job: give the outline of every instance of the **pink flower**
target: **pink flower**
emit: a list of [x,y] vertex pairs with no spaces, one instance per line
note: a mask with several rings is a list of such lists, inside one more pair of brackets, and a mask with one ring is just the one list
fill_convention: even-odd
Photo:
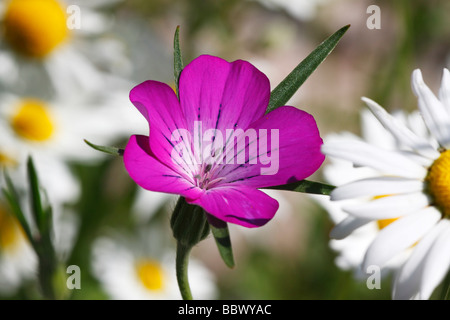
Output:
[[268,78],[248,62],[239,60],[231,63],[217,57],[203,55],[194,60],[182,70],[179,81],[179,98],[168,85],[155,81],[145,81],[131,90],[129,99],[148,121],[150,128],[150,136],[132,135],[124,151],[124,164],[132,179],[139,185],[147,190],[177,194],[185,197],[188,203],[200,206],[207,212],[220,220],[248,227],[260,227],[273,217],[278,208],[278,202],[258,189],[304,180],[319,168],[325,158],[319,150],[322,143],[314,118],[305,112],[290,106],[283,106],[265,114],[270,96],[270,86]]

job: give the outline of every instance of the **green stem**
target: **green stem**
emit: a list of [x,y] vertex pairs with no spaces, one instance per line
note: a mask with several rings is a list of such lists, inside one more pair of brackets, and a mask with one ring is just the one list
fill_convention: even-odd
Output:
[[180,292],[183,300],[193,300],[189,284],[188,277],[188,271],[189,255],[192,248],[182,244],[178,240],[177,244],[176,257],[176,272],[177,280]]
[[450,300],[450,271],[449,271],[446,276],[443,283],[442,288],[441,295],[440,299],[443,300]]

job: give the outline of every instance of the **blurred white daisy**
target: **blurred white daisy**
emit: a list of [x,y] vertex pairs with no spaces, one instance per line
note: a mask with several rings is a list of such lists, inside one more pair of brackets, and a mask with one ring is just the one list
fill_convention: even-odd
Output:
[[147,223],[160,209],[167,211],[168,214],[171,208],[173,209],[177,200],[177,196],[175,195],[165,193],[148,191],[138,186],[136,197],[134,202],[133,209],[134,218],[138,224],[141,223]]
[[393,136],[397,144],[397,149],[391,150],[361,141],[327,143],[323,145],[323,151],[326,155],[350,161],[356,166],[371,168],[377,172],[376,176],[356,180],[337,187],[331,194],[331,201],[354,200],[353,204],[343,207],[344,211],[350,214],[347,225],[387,219],[396,219],[377,234],[365,253],[362,266],[364,270],[373,265],[381,268],[407,250],[412,251],[407,260],[397,272],[393,289],[393,299],[428,299],[447,273],[450,266],[450,182],[448,173],[450,166],[450,92],[450,72],[445,68],[438,99],[424,83],[420,70],[415,70],[412,75],[412,88],[418,99],[418,107],[430,134],[418,135],[371,100],[363,98],[369,108],[388,132]]
[[126,122],[132,127],[139,126],[139,122],[135,121],[134,114],[126,107],[129,103],[127,93],[123,91],[102,96],[98,95],[86,95],[76,99],[68,99],[56,98],[51,101],[46,101],[39,99],[6,94],[0,95],[0,141],[7,139],[12,140],[14,149],[26,154],[41,155],[64,161],[81,161],[86,162],[99,159],[103,156],[100,152],[93,150],[86,145],[83,139],[103,145],[108,145],[130,134]]
[[[92,254],[92,271],[101,284],[106,294],[113,300],[177,300],[181,298],[176,278],[175,267],[175,253],[166,244],[161,241],[162,237],[154,230],[147,230],[133,239],[121,237],[113,238],[99,238],[94,244]],[[217,291],[213,276],[209,270],[196,260],[191,258],[189,262],[189,280],[192,292],[194,298],[203,300],[217,298]]]
[[10,212],[8,206],[3,199],[0,199],[0,295],[5,296],[13,296],[19,288],[26,280],[30,280],[35,278],[37,273],[37,258],[24,232],[16,218]]
[[[119,41],[107,33],[113,22],[113,18],[108,16],[100,11],[101,7],[108,6],[119,1],[88,0],[69,1],[47,0],[5,0],[0,5],[0,23],[1,27],[0,40],[0,63],[2,67],[0,71],[0,83],[9,91],[19,93],[24,92],[35,94],[44,92],[51,94],[55,91],[65,95],[75,95],[79,92],[94,91],[104,86],[106,82],[115,83],[115,78],[108,75],[107,71],[128,68],[129,62],[125,56],[125,50]],[[94,65],[91,61],[102,61],[102,65]],[[48,80],[51,84],[52,91],[48,92]],[[99,46],[108,50],[98,50]]]
[[256,0],[265,6],[272,10],[276,9],[280,10],[281,9],[285,11],[296,19],[305,21],[310,20],[314,18],[317,12],[319,6],[329,1],[330,0]]

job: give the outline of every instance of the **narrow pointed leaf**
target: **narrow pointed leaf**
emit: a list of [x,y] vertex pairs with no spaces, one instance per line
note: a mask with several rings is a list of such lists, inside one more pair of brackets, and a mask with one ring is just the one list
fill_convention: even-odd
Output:
[[288,184],[270,187],[264,188],[265,189],[270,189],[285,190],[305,193],[325,195],[330,195],[331,191],[336,187],[331,185],[305,180],[300,181]]
[[31,229],[26,219],[21,207],[18,194],[8,174],[5,170],[4,175],[6,183],[6,188],[2,189],[4,195],[8,202],[12,212],[19,222],[31,244],[35,247],[34,238],[32,234]]
[[232,246],[228,227],[227,223],[216,218],[208,214],[207,215],[207,219],[212,233],[215,239],[216,244],[220,255],[225,264],[230,268],[233,268],[235,264],[232,250]]
[[43,210],[40,192],[39,180],[33,161],[31,157],[29,157],[27,163],[28,180],[31,194],[31,206],[33,215],[37,226],[40,233],[47,229],[48,219],[46,210]]
[[84,142],[92,148],[98,151],[117,156],[123,156],[124,152],[124,149],[118,148],[116,147],[102,146],[94,144],[85,139],[84,138]]
[[323,42],[302,61],[294,69],[271,93],[269,104],[266,112],[269,112],[281,106],[285,105],[306,80],[313,72],[325,59],[331,52],[351,25],[347,25],[336,32]]
[[179,38],[179,34],[180,26],[177,26],[174,37],[174,70],[175,86],[177,95],[179,95],[179,79],[181,72],[183,68],[182,56],[180,48]]

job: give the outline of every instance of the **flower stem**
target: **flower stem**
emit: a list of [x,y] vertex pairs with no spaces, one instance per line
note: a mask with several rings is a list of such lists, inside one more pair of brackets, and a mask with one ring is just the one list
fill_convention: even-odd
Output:
[[188,270],[189,256],[191,249],[191,247],[181,244],[180,241],[177,241],[176,258],[176,272],[177,280],[180,292],[183,300],[193,300],[189,284],[188,277]]
[[443,283],[442,288],[441,295],[440,299],[443,300],[450,300],[450,271],[449,271],[446,276]]

